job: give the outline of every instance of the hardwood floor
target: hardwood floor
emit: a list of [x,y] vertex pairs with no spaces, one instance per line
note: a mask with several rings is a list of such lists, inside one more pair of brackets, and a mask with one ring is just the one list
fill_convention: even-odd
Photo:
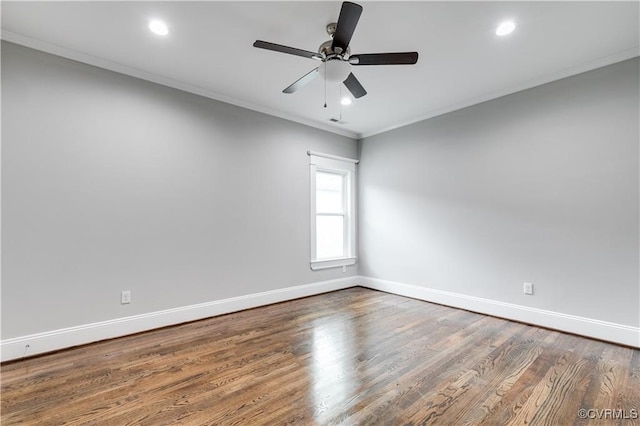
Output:
[[128,425],[199,424],[356,424],[361,425],[432,424],[456,425],[473,424],[501,425],[640,424],[640,351],[362,288],[354,288],[107,341],[2,365],[1,380],[2,425],[65,424]]

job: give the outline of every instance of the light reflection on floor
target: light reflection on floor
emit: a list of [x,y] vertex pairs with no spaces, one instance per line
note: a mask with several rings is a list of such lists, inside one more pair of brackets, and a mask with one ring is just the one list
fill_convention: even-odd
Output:
[[360,385],[355,365],[356,349],[356,333],[352,316],[343,313],[340,317],[332,317],[330,321],[321,318],[314,323],[313,332],[312,361],[311,359],[313,384],[312,397],[315,408],[315,420],[321,423],[327,421],[326,414],[331,413],[335,414],[337,406],[344,404],[357,394],[356,392]]

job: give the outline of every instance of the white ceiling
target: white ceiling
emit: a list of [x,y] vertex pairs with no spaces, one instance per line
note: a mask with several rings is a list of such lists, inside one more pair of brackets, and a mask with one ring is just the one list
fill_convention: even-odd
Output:
[[[330,123],[329,118],[340,118],[339,85],[328,85],[328,107],[324,109],[324,85],[320,78],[293,94],[282,94],[283,89],[316,66],[317,61],[251,47],[257,39],[313,51],[328,38],[324,27],[338,18],[341,2],[191,2],[175,1],[153,2],[22,2],[2,1],[2,35],[3,39],[309,125],[356,138],[374,134],[513,92],[639,55],[639,2],[359,2],[364,9],[351,43],[352,53],[418,51],[420,56],[417,66],[353,66],[353,71],[369,94],[342,110],[344,124]],[[166,38],[154,35],[146,27],[152,18],[165,19],[171,32]],[[518,22],[518,29],[508,37],[495,36],[495,26],[506,18]]]

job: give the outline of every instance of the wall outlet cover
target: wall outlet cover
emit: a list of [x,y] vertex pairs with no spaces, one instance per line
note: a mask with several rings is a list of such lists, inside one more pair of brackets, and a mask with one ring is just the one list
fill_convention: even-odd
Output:
[[531,283],[524,283],[524,294],[531,295],[533,295],[533,284]]

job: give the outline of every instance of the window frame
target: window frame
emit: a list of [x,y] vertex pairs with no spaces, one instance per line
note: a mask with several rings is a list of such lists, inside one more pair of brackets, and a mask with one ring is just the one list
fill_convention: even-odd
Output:
[[[309,152],[310,194],[310,266],[312,270],[316,270],[354,265],[357,261],[357,238],[356,185],[357,172],[356,168],[357,160],[326,154]],[[344,217],[343,239],[344,249],[344,256],[327,259],[317,259],[317,228],[316,217],[324,213],[318,214],[316,210],[316,172],[336,173],[344,176],[343,185],[343,212],[340,216]]]

